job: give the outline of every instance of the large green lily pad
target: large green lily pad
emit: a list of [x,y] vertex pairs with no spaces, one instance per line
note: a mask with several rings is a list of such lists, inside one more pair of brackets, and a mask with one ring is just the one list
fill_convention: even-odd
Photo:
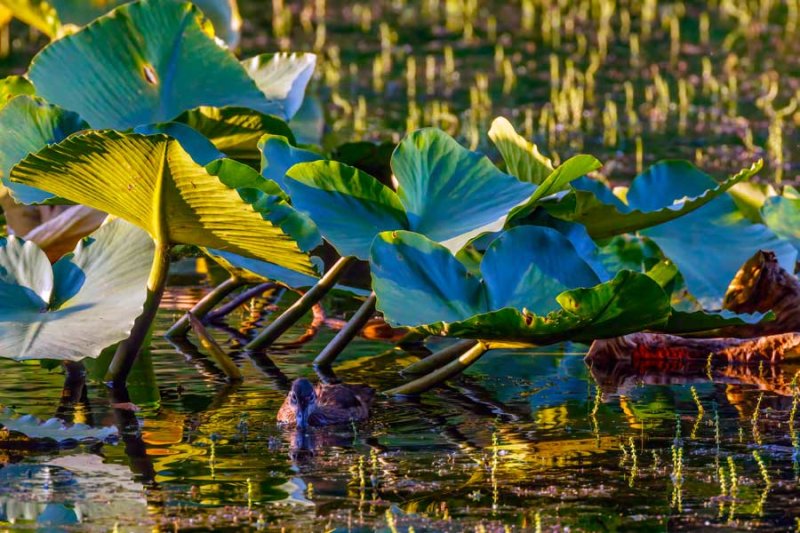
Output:
[[543,205],[552,216],[584,224],[593,238],[599,239],[652,227],[681,217],[705,205],[723,194],[735,184],[750,178],[762,168],[761,160],[719,184],[687,161],[663,161],[654,165],[633,180],[627,195],[627,204],[618,199],[604,184],[590,178],[580,178],[571,183],[572,192],[555,201]]
[[[301,251],[294,239],[268,217],[268,207],[256,207],[242,199],[248,195],[225,183],[225,179],[238,180],[243,165],[227,160],[215,160],[207,168],[197,164],[178,142],[164,135],[125,134],[112,131],[94,131],[76,135],[27,157],[13,169],[10,180],[44,190],[68,200],[95,208],[123,218],[144,229],[158,242],[164,244],[190,244],[223,250],[264,260],[305,273],[314,273],[306,254]],[[255,195],[254,202],[264,198],[260,195]],[[266,181],[252,170],[258,180]]]
[[163,0],[141,0],[118,8],[71,35],[62,38],[45,47],[33,60],[28,74],[38,94],[51,102],[78,113],[94,128],[127,129],[139,125],[170,121],[185,111],[201,106],[240,106],[289,119],[297,109],[315,65],[314,54],[269,54],[240,63],[230,51],[218,45],[204,26],[200,10],[192,4]]
[[13,236],[0,240],[0,356],[17,360],[32,359],[80,360],[86,357],[98,357],[103,349],[127,338],[135,320],[142,311],[147,294],[147,283],[154,252],[154,242],[147,233],[120,219],[109,222],[79,243],[75,250],[51,266],[44,252],[31,242],[26,242]]
[[625,334],[665,323],[671,311],[668,298],[657,282],[646,275],[629,271],[621,271],[610,281],[602,283],[565,237],[551,228],[522,226],[508,231],[490,245],[481,263],[481,277],[475,277],[443,246],[422,235],[401,231],[382,233],[375,241],[371,253],[373,288],[378,297],[378,306],[391,324],[414,327],[432,334],[489,340],[494,339],[540,344],[546,344],[568,339],[582,341]]
[[476,235],[502,228],[510,210],[526,202],[536,190],[536,185],[523,182],[498,170],[486,157],[464,148],[442,131],[429,128],[411,133],[399,144],[392,157],[391,166],[399,185],[396,193],[375,178],[355,168],[337,162],[321,161],[300,164],[288,169],[286,183],[294,206],[310,215],[325,238],[343,255],[367,259],[372,241],[379,232],[389,230],[409,230],[422,233],[456,251]]
[[36,97],[23,95],[12,98],[4,107],[0,108],[0,129],[3,133],[0,139],[0,176],[4,185],[8,187],[16,201],[24,204],[43,203],[53,198],[51,194],[29,186],[10,182],[8,178],[13,166],[29,154],[34,153],[47,146],[61,141],[71,134],[87,128],[87,124],[76,114],[47,103]]

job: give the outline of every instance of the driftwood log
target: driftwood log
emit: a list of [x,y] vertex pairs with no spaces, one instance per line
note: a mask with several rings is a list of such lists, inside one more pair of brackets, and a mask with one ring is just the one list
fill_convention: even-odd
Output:
[[690,361],[709,360],[730,363],[751,363],[761,361],[775,363],[800,356],[800,282],[797,277],[780,266],[774,253],[767,251],[759,251],[743,265],[729,286],[723,302],[724,308],[739,313],[765,313],[772,310],[775,320],[752,325],[727,328],[715,331],[712,338],[688,338],[672,335],[642,332],[610,339],[597,340],[593,343],[586,358],[592,360],[637,360],[656,359]]

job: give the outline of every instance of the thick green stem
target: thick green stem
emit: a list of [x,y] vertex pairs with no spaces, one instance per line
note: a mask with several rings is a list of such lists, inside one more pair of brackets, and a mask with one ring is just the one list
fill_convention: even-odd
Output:
[[459,357],[448,364],[424,376],[405,384],[385,392],[388,395],[418,395],[423,393],[453,377],[459,374],[475,362],[489,349],[488,345],[479,340],[475,345]]
[[105,380],[118,387],[125,385],[127,378],[147,336],[160,304],[165,287],[169,268],[169,245],[164,242],[156,242],[155,252],[148,282],[148,291],[142,314],[135,321],[130,336],[119,344],[105,376]]
[[253,350],[268,347],[300,319],[334,287],[343,273],[356,259],[352,257],[341,257],[313,287],[244,347],[248,350]]
[[470,340],[459,341],[412,364],[404,368],[400,373],[410,375],[420,375],[429,373],[453,361],[475,345],[478,341]]
[[185,337],[190,327],[189,313],[201,320],[219,303],[228,295],[237,289],[248,284],[248,282],[236,276],[233,276],[219,285],[203,297],[166,332],[165,336],[169,338]]
[[191,313],[188,314],[191,326],[200,340],[202,346],[206,349],[217,364],[225,374],[229,381],[239,381],[243,380],[243,376],[239,368],[223,350],[219,345],[207,331],[200,320]]
[[315,365],[321,367],[330,366],[350,342],[356,337],[363,327],[374,314],[377,298],[374,291],[363,303],[354,315],[347,323],[318,355],[314,361]]

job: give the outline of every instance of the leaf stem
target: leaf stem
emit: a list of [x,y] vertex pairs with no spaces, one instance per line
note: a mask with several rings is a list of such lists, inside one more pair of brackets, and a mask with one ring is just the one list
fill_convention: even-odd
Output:
[[105,376],[105,381],[117,387],[124,386],[131,369],[148,335],[151,326],[159,307],[165,287],[170,264],[169,255],[170,244],[162,241],[156,241],[155,252],[148,282],[148,290],[142,314],[135,321],[129,337],[119,344]]
[[314,365],[320,367],[329,367],[352,340],[356,337],[363,327],[374,314],[377,298],[373,291],[347,323],[318,355],[314,360]]
[[209,312],[229,294],[239,288],[250,283],[236,276],[232,276],[216,287],[202,298],[167,331],[165,335],[168,338],[185,337],[190,327],[189,312],[200,320],[204,319]]
[[392,395],[418,395],[427,391],[434,387],[459,374],[475,362],[485,353],[490,349],[489,345],[481,341],[477,341],[472,347],[456,359],[432,372],[417,379],[395,388],[387,391],[383,394]]
[[459,341],[414,363],[404,368],[400,373],[411,375],[420,375],[425,374],[442,367],[456,359],[469,349],[476,345],[477,341],[471,339]]
[[313,287],[245,346],[245,350],[254,350],[268,347],[300,319],[334,287],[345,270],[357,260],[353,257],[341,257],[322,277]]
[[270,296],[271,301],[277,299],[284,289],[276,283],[270,282],[265,282],[243,291],[233,297],[227,302],[218,308],[211,311],[206,315],[207,322],[219,321],[249,300],[256,298],[268,291],[278,291]]
[[204,327],[201,321],[190,312],[188,315],[191,326],[195,332],[200,341],[202,346],[207,350],[217,364],[225,374],[229,381],[243,381],[243,375],[238,367],[213,338]]

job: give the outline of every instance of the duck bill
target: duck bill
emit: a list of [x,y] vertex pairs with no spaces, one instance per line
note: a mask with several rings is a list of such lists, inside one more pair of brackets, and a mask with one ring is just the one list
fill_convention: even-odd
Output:
[[308,427],[308,423],[310,418],[310,413],[308,408],[303,409],[299,409],[296,414],[296,425],[298,429],[305,429]]

